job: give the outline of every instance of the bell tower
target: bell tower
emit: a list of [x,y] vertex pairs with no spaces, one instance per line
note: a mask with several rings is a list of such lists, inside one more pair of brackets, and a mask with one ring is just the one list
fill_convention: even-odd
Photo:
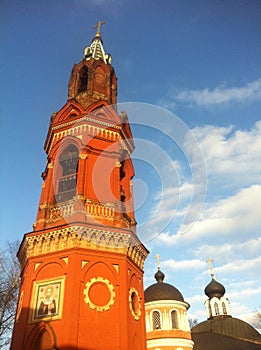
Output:
[[19,250],[18,255],[22,267],[21,278],[21,285],[11,347],[12,350],[74,349],[117,350],[146,350],[143,280],[143,265],[148,252],[137,237],[132,191],[132,180],[134,173],[131,157],[134,144],[126,112],[117,113],[117,79],[111,63],[111,56],[104,51],[100,30],[103,22],[98,22],[96,34],[90,45],[84,49],[84,55],[80,63],[74,65],[69,82],[67,103],[57,112],[53,113],[44,147],[47,157],[47,164],[43,176],[42,190],[36,219],[32,232],[25,234]]

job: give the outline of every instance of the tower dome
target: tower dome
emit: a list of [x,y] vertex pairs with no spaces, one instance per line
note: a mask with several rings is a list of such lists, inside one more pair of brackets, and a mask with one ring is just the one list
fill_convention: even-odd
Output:
[[216,279],[212,278],[211,282],[207,285],[204,291],[205,293],[208,297],[210,299],[214,297],[216,297],[220,299],[225,293],[225,289],[223,285],[215,280]]
[[[164,282],[165,274],[160,270],[159,261],[158,262],[158,269],[154,276],[157,282],[147,288],[144,293],[145,304],[147,343],[147,348],[153,350],[161,349],[162,350],[176,349],[191,350],[193,349],[193,341],[191,340],[191,336],[188,319],[187,311],[189,308],[189,304],[185,302],[182,294],[177,288],[170,284]],[[157,254],[157,258],[159,259],[159,255]]]
[[148,287],[145,291],[145,303],[162,300],[173,300],[177,301],[184,302],[184,299],[180,291],[172,285],[167,283],[163,282],[165,277],[164,273],[159,269],[155,274],[154,276],[157,282],[154,284]]

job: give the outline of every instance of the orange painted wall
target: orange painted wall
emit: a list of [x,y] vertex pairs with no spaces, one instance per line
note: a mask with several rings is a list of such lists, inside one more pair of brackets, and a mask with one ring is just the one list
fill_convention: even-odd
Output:
[[[133,343],[137,339],[141,350],[145,348],[145,331],[144,316],[139,320],[134,320],[129,305],[129,289],[134,286],[140,295],[141,309],[142,315],[144,315],[144,309],[142,271],[136,267],[133,263],[122,254],[103,252],[96,250],[71,249],[62,253],[51,254],[47,257],[41,256],[29,260],[24,271],[24,277],[21,287],[21,292],[24,291],[23,306],[19,317],[15,324],[12,348],[16,350],[30,349],[31,334],[37,327],[38,323],[31,323],[32,302],[32,281],[40,281],[51,280],[55,277],[65,277],[63,308],[61,319],[47,322],[52,329],[56,339],[56,345],[58,349],[92,349],[101,350],[105,349],[118,350],[126,349],[135,350]],[[101,277],[109,281],[114,286],[115,296],[113,305],[106,311],[99,312],[90,308],[86,302],[84,292],[87,282],[96,277]],[[99,304],[104,302],[104,295],[95,294],[92,298]]]

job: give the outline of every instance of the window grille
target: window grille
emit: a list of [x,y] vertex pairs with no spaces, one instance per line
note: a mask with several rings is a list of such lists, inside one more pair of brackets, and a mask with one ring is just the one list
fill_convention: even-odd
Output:
[[153,326],[153,330],[160,329],[161,329],[161,321],[160,312],[158,311],[153,311],[152,316]]

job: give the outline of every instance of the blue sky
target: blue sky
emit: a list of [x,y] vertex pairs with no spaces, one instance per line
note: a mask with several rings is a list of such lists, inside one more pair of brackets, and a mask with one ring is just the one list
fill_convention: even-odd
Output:
[[145,266],[145,285],[152,283],[156,268],[155,254],[160,253],[162,269],[166,275],[166,282],[172,283],[181,290],[186,300],[191,304],[190,315],[201,320],[206,319],[204,288],[210,279],[206,264],[207,257],[214,259],[216,278],[225,285],[234,316],[246,319],[260,304],[261,283],[259,273],[261,269],[260,206],[261,184],[260,178],[261,130],[260,105],[261,98],[260,49],[261,25],[261,1],[172,1],[100,0],[10,1],[2,0],[0,6],[2,17],[0,25],[1,45],[0,63],[1,77],[1,209],[1,232],[0,243],[4,248],[6,241],[21,239],[23,234],[30,231],[34,222],[41,189],[41,173],[44,169],[46,158],[43,148],[51,114],[66,103],[68,81],[73,64],[81,60],[84,47],[89,45],[95,33],[92,27],[99,19],[107,22],[101,29],[105,50],[111,53],[118,80],[118,100],[121,108],[127,110],[131,122],[136,145],[134,160],[136,174],[135,183],[138,229],[139,234],[151,252]]

